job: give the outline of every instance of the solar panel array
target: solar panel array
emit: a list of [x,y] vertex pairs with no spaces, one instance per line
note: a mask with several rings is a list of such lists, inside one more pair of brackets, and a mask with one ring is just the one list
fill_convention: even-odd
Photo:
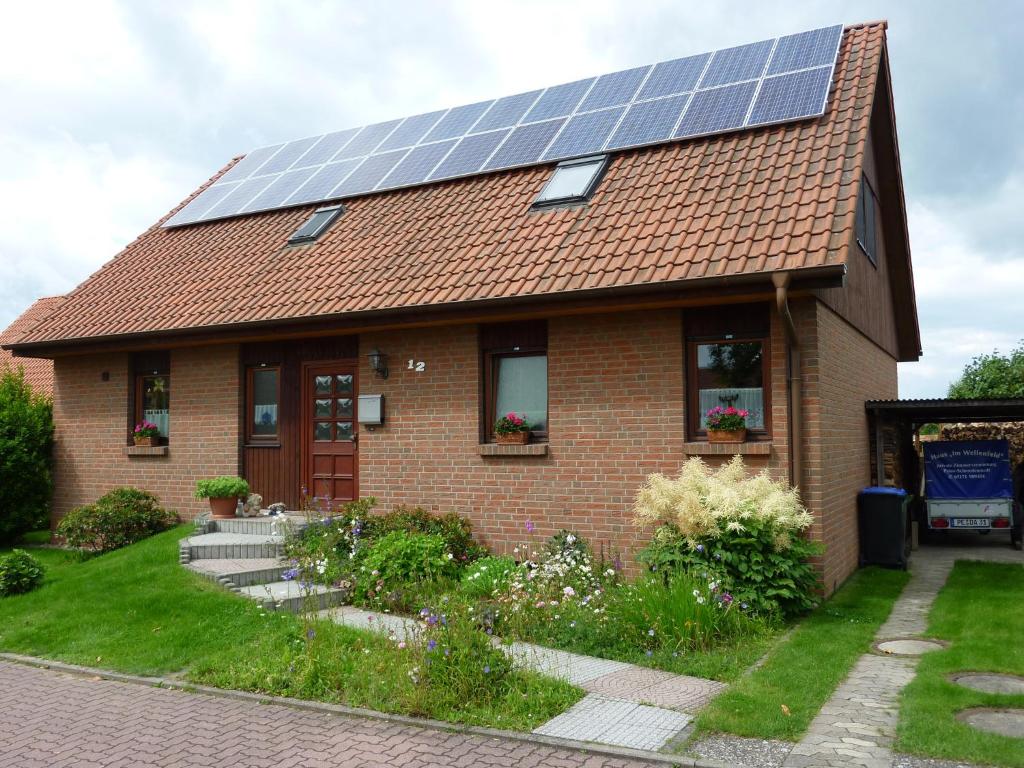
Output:
[[837,25],[571,82],[539,90],[255,149],[169,220],[165,226],[176,226],[400,188],[487,172],[819,116],[824,113],[843,28]]

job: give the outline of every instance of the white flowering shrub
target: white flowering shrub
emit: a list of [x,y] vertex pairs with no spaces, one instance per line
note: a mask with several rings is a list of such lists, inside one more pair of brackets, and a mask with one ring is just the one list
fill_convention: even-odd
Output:
[[804,537],[813,520],[800,501],[798,492],[764,472],[749,475],[740,455],[715,471],[698,458],[689,459],[675,479],[652,474],[638,493],[634,505],[635,524],[643,528],[657,526],[652,541],[639,558],[655,571],[711,573],[741,604],[766,614],[794,614],[815,606],[818,581],[809,558],[821,553],[821,547]]

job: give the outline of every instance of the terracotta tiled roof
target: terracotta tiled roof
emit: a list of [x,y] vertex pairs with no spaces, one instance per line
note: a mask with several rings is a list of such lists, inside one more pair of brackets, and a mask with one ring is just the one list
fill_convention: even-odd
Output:
[[[38,299],[0,334],[0,345],[12,344],[17,342],[60,306],[64,299],[63,295]],[[53,362],[47,359],[27,358],[15,358],[11,352],[0,348],[0,371],[9,366],[16,369],[20,366],[24,371],[25,379],[35,391],[52,395],[53,385]]]
[[629,151],[616,155],[596,194],[586,206],[532,213],[529,206],[550,175],[550,167],[532,167],[346,200],[346,212],[316,244],[286,248],[286,240],[317,205],[170,229],[155,225],[69,295],[63,306],[22,339],[26,342],[47,342],[449,304],[651,284],[844,264],[854,221],[855,197],[885,36],[884,22],[846,29],[826,113],[823,118]]

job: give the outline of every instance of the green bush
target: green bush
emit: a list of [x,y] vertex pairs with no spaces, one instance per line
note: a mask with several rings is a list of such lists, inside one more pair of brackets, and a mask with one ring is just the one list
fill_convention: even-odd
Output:
[[436,535],[444,539],[447,549],[458,563],[468,563],[486,554],[486,549],[473,540],[471,522],[456,513],[447,513],[443,515],[434,515],[419,507],[409,507],[401,506],[388,513],[367,517],[363,531],[363,536],[372,541],[395,531]]
[[659,528],[650,544],[640,553],[639,559],[653,571],[673,575],[683,573],[704,575],[719,582],[743,608],[748,607],[765,616],[790,616],[806,612],[818,604],[819,579],[809,559],[821,553],[822,546],[801,537],[792,537],[785,548],[778,548],[777,531],[768,520],[747,519],[740,530],[723,522],[716,537],[707,536],[694,545],[671,524]]
[[42,581],[44,574],[43,566],[34,558],[23,550],[16,549],[7,554],[0,557],[0,597],[28,592],[36,588]]
[[375,606],[399,609],[411,607],[426,584],[457,576],[458,568],[452,553],[448,551],[444,538],[439,535],[392,531],[369,545],[361,561],[354,585],[354,596],[357,601]]
[[487,556],[476,561],[466,568],[461,579],[461,591],[467,597],[473,599],[487,599],[506,589],[518,567],[516,563],[511,557],[503,556]]
[[249,494],[249,483],[241,477],[221,476],[213,478],[203,479],[196,482],[195,498],[199,499],[245,497]]
[[364,535],[364,526],[377,499],[370,497],[346,503],[335,511],[333,516],[310,520],[306,526],[287,535],[284,544],[284,556],[291,561],[294,571],[294,577],[303,581],[350,586],[353,575],[369,542]]
[[126,546],[172,526],[178,521],[175,513],[161,508],[157,498],[149,492],[129,487],[119,487],[109,492],[92,504],[74,509],[63,518],[57,528],[57,533],[64,538],[69,546],[97,552],[106,552]]
[[52,404],[48,397],[33,393],[20,370],[15,371],[5,367],[0,370],[0,547],[14,542],[24,533],[45,524],[52,489],[51,458],[53,438]]

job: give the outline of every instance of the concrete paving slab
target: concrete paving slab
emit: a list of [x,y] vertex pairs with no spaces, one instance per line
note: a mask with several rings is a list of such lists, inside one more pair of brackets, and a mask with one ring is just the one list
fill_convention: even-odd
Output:
[[952,682],[971,689],[988,693],[1014,695],[1024,695],[1024,677],[1007,674],[989,673],[965,673],[955,675],[951,678]]
[[633,702],[593,694],[589,694],[567,711],[535,729],[534,733],[551,736],[639,749],[658,750],[687,726],[691,719],[688,715],[665,709],[637,704]]
[[976,729],[1018,739],[1024,744],[1024,709],[1003,709],[975,708],[958,713],[957,719]]

